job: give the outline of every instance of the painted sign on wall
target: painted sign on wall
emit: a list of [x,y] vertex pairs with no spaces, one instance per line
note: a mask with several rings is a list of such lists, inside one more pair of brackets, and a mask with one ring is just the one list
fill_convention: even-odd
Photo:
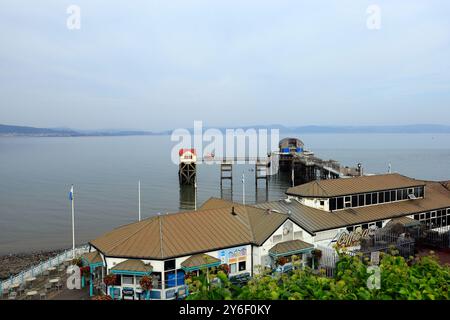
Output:
[[346,247],[350,247],[359,246],[362,238],[365,238],[375,233],[376,227],[365,229],[359,227],[353,231],[349,233],[344,232],[340,234],[336,242],[337,246],[342,248]]
[[244,261],[246,260],[247,252],[247,247],[243,246],[242,247],[238,247],[229,249],[226,249],[219,251],[219,257],[218,257],[221,261],[222,264],[232,264],[240,261]]

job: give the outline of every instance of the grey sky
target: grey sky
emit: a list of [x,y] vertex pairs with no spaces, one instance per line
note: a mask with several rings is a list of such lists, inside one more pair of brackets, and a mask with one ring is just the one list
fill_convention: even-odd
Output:
[[[83,129],[104,128],[130,128],[154,130],[192,126],[194,120],[203,120],[205,126],[268,124],[298,125],[321,124],[373,124],[450,123],[450,2],[429,0],[366,1],[362,0],[310,1],[212,0],[120,1],[70,0],[39,1],[1,0],[0,8],[0,123],[49,127],[64,126]],[[71,3],[81,6],[81,30],[71,31],[66,28],[67,8]],[[369,30],[366,26],[366,8],[377,3],[381,9],[381,31]]]

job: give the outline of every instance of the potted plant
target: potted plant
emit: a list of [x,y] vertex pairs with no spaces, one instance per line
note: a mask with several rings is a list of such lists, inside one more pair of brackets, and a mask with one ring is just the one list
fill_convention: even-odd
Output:
[[103,281],[106,286],[106,293],[108,293],[108,286],[112,286],[114,290],[114,285],[116,282],[116,275],[110,274],[105,276]]
[[285,257],[279,257],[277,260],[277,264],[280,266],[282,266],[286,264],[287,262],[287,258]]
[[230,269],[228,264],[222,264],[218,266],[218,270],[224,272],[226,276],[227,275],[228,277]]
[[82,277],[82,287],[86,286],[85,285],[85,279],[90,277],[90,266],[85,266],[80,268],[80,273]]
[[81,268],[83,265],[82,259],[80,258],[74,258],[72,261],[72,265],[75,265]]
[[153,287],[153,280],[151,276],[143,276],[140,281],[140,285],[142,289],[146,291],[146,300],[149,300],[150,298],[150,293]]

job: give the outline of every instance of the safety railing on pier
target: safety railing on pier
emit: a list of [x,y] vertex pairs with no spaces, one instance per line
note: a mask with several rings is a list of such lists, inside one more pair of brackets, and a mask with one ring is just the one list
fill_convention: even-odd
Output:
[[73,258],[73,256],[78,257],[85,253],[89,251],[89,245],[84,245],[74,249],[76,254],[73,254],[73,249],[67,250],[47,260],[29,268],[7,279],[0,282],[0,292],[3,292],[3,289],[9,289],[11,286],[24,284],[27,278],[39,276],[49,268],[58,266],[68,260]]

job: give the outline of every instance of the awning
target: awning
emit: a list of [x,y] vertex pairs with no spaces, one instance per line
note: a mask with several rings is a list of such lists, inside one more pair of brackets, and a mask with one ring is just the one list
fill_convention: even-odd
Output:
[[269,251],[269,255],[273,257],[287,256],[292,255],[310,252],[314,249],[314,245],[305,242],[300,240],[290,240],[292,241],[287,241],[279,243],[272,247]]
[[103,266],[103,261],[98,251],[94,251],[92,252],[86,253],[81,256],[81,257],[83,264],[84,265],[89,266],[92,268],[99,266]]
[[198,270],[204,268],[215,267],[220,265],[221,264],[221,260],[219,259],[206,254],[197,254],[188,258],[188,259],[181,263],[181,266],[184,271],[193,271]]
[[126,260],[122,262],[113,267],[110,271],[114,274],[135,275],[141,276],[142,275],[148,275],[152,273],[153,269],[152,265],[150,264],[146,264],[141,260]]
[[386,227],[391,226],[398,224],[400,224],[405,227],[411,227],[420,225],[420,221],[404,216],[405,217],[394,218],[389,221],[386,226]]

